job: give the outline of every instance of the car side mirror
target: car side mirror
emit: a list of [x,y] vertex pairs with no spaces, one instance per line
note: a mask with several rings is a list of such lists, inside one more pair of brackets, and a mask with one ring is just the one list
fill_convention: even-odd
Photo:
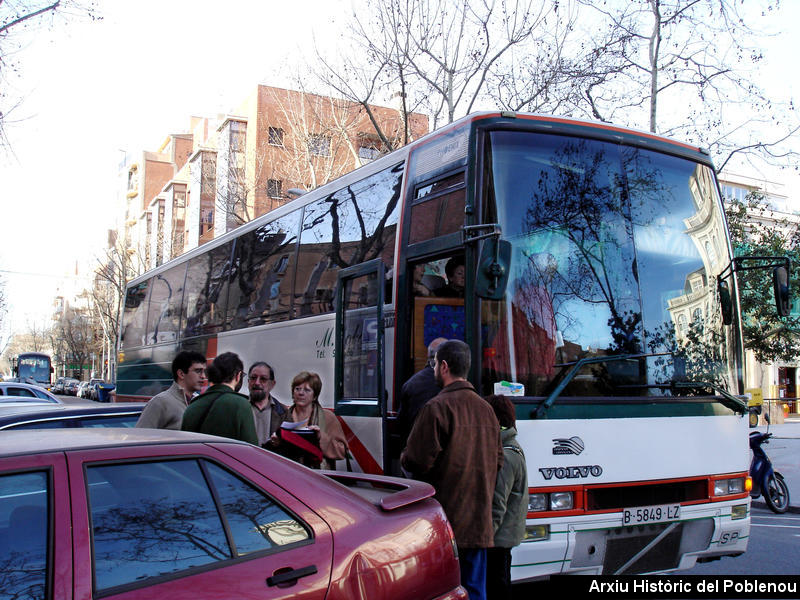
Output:
[[773,280],[774,296],[777,314],[782,317],[790,316],[790,302],[789,279],[788,269],[783,266],[773,268]]
[[511,254],[511,243],[493,236],[484,241],[479,259],[475,285],[475,292],[479,297],[490,300],[500,300],[504,297],[509,277]]

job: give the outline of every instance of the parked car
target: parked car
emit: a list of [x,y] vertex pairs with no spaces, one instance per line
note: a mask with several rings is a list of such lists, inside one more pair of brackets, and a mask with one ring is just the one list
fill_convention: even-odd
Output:
[[6,431],[0,437],[0,552],[4,565],[4,594],[13,597],[132,599],[190,597],[200,600],[283,598],[346,600],[361,598],[467,599],[460,582],[454,537],[431,486],[421,482],[361,474],[312,471],[258,447],[233,440],[179,431],[99,429],[53,430],[44,436],[34,431]]
[[0,404],[0,430],[21,429],[104,427],[134,427],[146,403],[125,403],[105,405],[61,404],[57,406],[41,403]]
[[103,379],[99,378],[91,378],[88,384],[88,390],[87,394],[88,399],[97,400],[97,390],[96,385],[104,383]]
[[55,383],[51,388],[50,391],[55,394],[64,394],[64,387],[66,382],[66,378],[62,377],[58,377]]
[[78,388],[81,382],[76,379],[70,379],[65,385],[65,395],[77,396]]
[[88,381],[81,381],[78,386],[76,395],[81,398],[90,399],[90,390]]
[[62,403],[55,395],[41,387],[30,384],[14,382],[0,382],[0,402],[7,401],[23,401],[27,399],[34,399],[44,401],[51,403]]

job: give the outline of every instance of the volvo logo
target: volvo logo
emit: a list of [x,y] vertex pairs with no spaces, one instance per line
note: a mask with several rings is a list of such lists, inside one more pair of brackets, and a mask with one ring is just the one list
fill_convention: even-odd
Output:
[[592,477],[600,477],[604,471],[600,465],[586,465],[584,466],[558,467],[539,468],[539,471],[545,480],[551,480],[554,476],[558,479],[572,479]]
[[571,454],[578,455],[582,453],[585,447],[584,443],[577,435],[570,438],[559,438],[553,439],[554,445],[552,452],[553,455],[560,455]]

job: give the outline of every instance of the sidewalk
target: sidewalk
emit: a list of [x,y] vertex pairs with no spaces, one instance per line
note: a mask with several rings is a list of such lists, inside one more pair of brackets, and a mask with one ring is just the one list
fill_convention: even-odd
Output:
[[[786,418],[783,424],[769,424],[769,432],[774,435],[764,447],[767,454],[771,460],[774,469],[782,474],[789,490],[790,498],[789,512],[800,513],[800,415],[793,414]],[[753,500],[753,505],[766,508],[766,504],[762,495]],[[767,431],[767,426],[758,426],[757,431]]]

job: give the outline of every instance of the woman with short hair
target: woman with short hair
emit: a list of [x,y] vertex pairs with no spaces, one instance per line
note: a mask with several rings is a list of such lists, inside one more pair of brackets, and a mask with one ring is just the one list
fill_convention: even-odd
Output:
[[[290,456],[293,460],[314,468],[320,468],[320,460],[325,468],[335,468],[335,461],[345,458],[347,450],[347,442],[341,426],[333,412],[325,409],[318,403],[323,383],[317,373],[303,371],[294,377],[291,384],[293,403],[288,412],[287,420],[296,423],[305,423],[306,428],[312,432],[312,444],[318,446],[321,456],[308,447],[306,452],[290,453],[286,447],[292,438],[291,433],[299,433],[298,430],[282,430],[281,435],[284,439],[277,440],[278,450]],[[300,448],[306,447],[300,442]]]

